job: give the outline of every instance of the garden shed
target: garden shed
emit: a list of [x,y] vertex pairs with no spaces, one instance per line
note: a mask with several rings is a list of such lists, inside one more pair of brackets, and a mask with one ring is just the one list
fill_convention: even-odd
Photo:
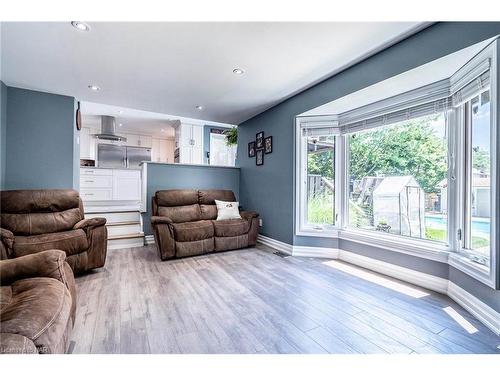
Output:
[[414,237],[425,238],[425,206],[424,197],[425,193],[413,176],[390,176],[383,179],[373,192],[373,212],[374,224],[378,230],[387,231],[391,233]]

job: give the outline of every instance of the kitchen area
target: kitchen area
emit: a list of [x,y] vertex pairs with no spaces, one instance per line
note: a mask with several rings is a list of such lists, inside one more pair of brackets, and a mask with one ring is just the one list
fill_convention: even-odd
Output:
[[107,217],[108,245],[109,249],[139,246],[144,244],[143,222],[141,213],[145,212],[147,204],[142,190],[145,170],[142,166],[144,162],[169,164],[222,165],[235,166],[236,146],[227,146],[223,134],[224,130],[233,126],[229,124],[206,124],[202,121],[111,106],[86,102],[82,103],[81,129],[79,133],[80,153],[80,195],[84,203],[86,217]]

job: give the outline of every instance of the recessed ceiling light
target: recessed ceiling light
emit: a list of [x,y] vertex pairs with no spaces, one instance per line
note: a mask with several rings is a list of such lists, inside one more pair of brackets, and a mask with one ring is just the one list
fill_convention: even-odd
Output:
[[79,21],[71,21],[71,25],[80,31],[86,31],[84,32],[90,31],[90,26],[87,24],[83,22]]
[[233,73],[237,75],[241,75],[245,73],[245,71],[243,69],[239,68],[235,68],[234,70],[233,68]]
[[88,85],[88,88],[93,91],[99,91],[100,89],[100,87],[95,85]]
[[204,107],[200,105],[196,105],[198,106],[194,107],[198,110],[203,110]]
[[124,125],[121,123],[119,123],[119,127],[122,127]]
[[165,132],[165,128],[164,130],[162,127],[161,132]]

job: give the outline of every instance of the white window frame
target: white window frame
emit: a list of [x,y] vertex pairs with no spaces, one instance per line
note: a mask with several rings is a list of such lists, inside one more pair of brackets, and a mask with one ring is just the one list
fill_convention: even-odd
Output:
[[454,135],[457,140],[455,151],[457,156],[455,173],[456,174],[454,204],[457,208],[455,214],[455,227],[461,231],[461,239],[456,236],[452,252],[449,257],[449,264],[472,277],[491,287],[496,289],[500,288],[498,277],[499,272],[498,257],[497,232],[498,218],[497,179],[499,166],[497,160],[499,150],[498,143],[500,141],[497,129],[498,119],[498,71],[499,67],[498,52],[498,40],[495,40],[471,60],[450,79],[452,93],[454,85],[457,89],[468,78],[476,76],[489,65],[489,87],[477,91],[469,98],[464,98],[463,102],[467,102],[475,96],[489,89],[490,93],[490,137],[491,170],[490,179],[491,183],[490,190],[491,213],[490,230],[490,252],[489,263],[487,267],[471,260],[467,253],[468,249],[463,246],[463,238],[471,233],[465,233],[466,211],[465,197],[468,192],[465,188],[467,173],[465,162],[466,144],[465,126],[466,122],[463,106],[458,106],[452,111],[458,120]]
[[335,160],[334,171],[335,179],[334,183],[335,187],[334,207],[335,211],[334,225],[329,227],[322,227],[311,225],[307,223],[307,209],[308,205],[307,198],[307,171],[308,167],[307,138],[302,135],[302,130],[308,128],[322,128],[327,127],[338,128],[338,122],[336,116],[322,116],[318,117],[296,117],[296,154],[295,187],[296,197],[295,232],[297,236],[337,237],[340,226],[341,215],[339,214],[341,198],[338,193],[342,190],[339,178],[340,172],[337,168],[344,163],[341,159],[343,148],[341,144],[340,129],[335,136]]
[[[496,199],[497,191],[498,170],[497,155],[499,151],[500,133],[496,130],[499,121],[498,104],[498,81],[499,62],[498,39],[495,39],[452,77],[400,95],[364,106],[345,113],[326,116],[296,116],[295,183],[295,235],[344,239],[406,254],[446,263],[493,288],[499,289],[499,250],[497,244],[499,203],[500,199]],[[434,101],[444,97],[450,99],[455,91],[468,82],[474,81],[484,70],[486,60],[489,60],[490,78],[491,148],[491,205],[490,264],[488,268],[472,261],[464,253],[457,235],[457,229],[462,229],[464,207],[463,198],[464,177],[463,160],[464,147],[462,114],[456,108],[447,111],[448,140],[448,244],[422,239],[418,239],[348,227],[349,204],[348,199],[349,185],[349,151],[346,134],[349,134],[349,121],[362,119],[374,113],[383,113],[403,109],[408,106],[425,102],[425,95]],[[302,135],[302,128],[331,126],[338,129],[339,133],[336,137],[335,158],[335,227],[330,230],[315,230],[306,224],[307,195],[305,187],[307,183],[307,142]]]

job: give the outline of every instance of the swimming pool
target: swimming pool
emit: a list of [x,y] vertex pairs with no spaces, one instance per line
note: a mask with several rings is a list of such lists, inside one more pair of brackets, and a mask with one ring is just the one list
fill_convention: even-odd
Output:
[[[476,219],[472,218],[472,232],[479,232],[487,234],[491,233],[490,232],[490,223],[489,219],[478,218]],[[431,215],[433,216],[425,216],[425,225],[428,227],[440,229],[446,229],[446,220],[441,216],[437,216]]]

